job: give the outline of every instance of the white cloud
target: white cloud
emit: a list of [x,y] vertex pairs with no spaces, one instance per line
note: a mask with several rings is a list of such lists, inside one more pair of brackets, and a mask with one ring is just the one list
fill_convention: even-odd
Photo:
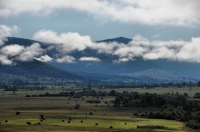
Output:
[[23,61],[28,61],[32,59],[37,56],[41,55],[43,53],[43,49],[41,48],[39,43],[34,43],[30,46],[26,47],[23,51],[23,52],[20,53],[18,59],[18,60]]
[[40,58],[34,58],[37,60],[44,62],[50,62],[54,59],[47,55],[43,55],[45,56],[41,56]]
[[90,61],[97,62],[102,61],[98,58],[94,57],[82,57],[78,60],[83,61]]
[[120,63],[136,60],[131,57],[121,57],[117,60],[113,60],[114,63]]
[[196,62],[200,62],[200,37],[196,37],[198,38],[192,38],[191,42],[186,43],[186,44],[181,47],[176,55],[176,58],[181,61]]
[[5,38],[1,38],[0,36],[0,46],[1,46],[9,39]]
[[24,46],[20,46],[20,45],[15,44],[13,45],[9,45],[2,48],[0,50],[1,53],[8,56],[15,56],[20,54],[18,53],[20,53],[24,50]]
[[[75,51],[83,51],[88,48],[89,49],[95,50],[100,54],[107,54],[119,57],[118,59],[113,61],[116,63],[131,61],[135,60],[136,57],[141,57],[146,60],[166,59],[171,60],[185,61],[200,62],[199,56],[200,50],[200,37],[192,38],[191,41],[176,40],[164,41],[157,40],[155,41],[150,41],[149,39],[145,38],[140,35],[136,35],[128,44],[124,44],[115,42],[111,42],[107,43],[105,42],[97,43],[92,41],[89,36],[82,36],[77,33],[65,33],[57,34],[56,32],[49,30],[41,30],[35,34],[33,38],[37,39],[37,40],[50,42],[55,44],[50,44],[49,50],[51,50],[52,46],[58,51],[61,58],[56,61],[60,63],[65,62],[70,63],[74,62],[75,58],[68,56],[65,57],[66,53],[69,53]],[[86,57],[78,59],[81,61],[98,61],[101,59]]]
[[59,63],[64,63],[62,62],[69,63],[75,63],[75,58],[71,56],[66,55],[66,56],[63,57],[55,60]]
[[12,65],[12,60],[8,59],[8,57],[4,55],[0,54],[0,63],[4,65]]
[[0,25],[0,38],[7,37],[13,36],[12,35],[12,34],[16,33],[20,30],[19,29],[15,24],[13,27],[11,27],[4,25]]
[[95,18],[102,21],[107,20],[118,21],[126,23],[137,23],[149,25],[185,25],[200,24],[200,15],[199,17],[200,7],[199,9],[200,4],[199,0],[161,0],[109,0],[75,0],[55,0],[57,1],[49,0],[7,0],[5,1],[1,1],[0,12],[0,17],[6,17],[15,15],[15,16],[19,15],[23,13],[27,13],[35,15],[48,15],[53,13],[56,11],[61,11],[61,9],[68,10],[70,9],[86,13]]
[[14,61],[18,60],[19,61],[27,61],[31,60],[36,57],[42,54],[43,53],[43,49],[41,48],[39,43],[34,43],[30,46],[25,47],[17,44],[16,44],[4,46],[5,47],[0,48],[0,60],[1,58],[0,63],[3,64],[8,65],[12,65]]
[[66,52],[70,52],[76,50],[81,51],[85,49],[89,46],[93,45],[93,43],[90,38],[90,36],[82,36],[77,33],[72,33],[72,32],[57,34],[56,32],[49,30],[41,30],[34,34],[33,39],[42,41],[44,42],[53,43],[55,44],[57,49],[62,52],[64,53]]

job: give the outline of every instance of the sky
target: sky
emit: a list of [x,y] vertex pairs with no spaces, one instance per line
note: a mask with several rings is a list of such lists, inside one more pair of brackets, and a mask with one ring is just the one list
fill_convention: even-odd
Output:
[[[12,64],[12,61],[9,56],[19,55],[20,60],[26,60],[23,56],[27,56],[36,58],[42,61],[56,61],[59,63],[72,63],[78,61],[91,61],[100,62],[100,58],[84,56],[80,58],[75,58],[67,54],[75,50],[82,51],[88,48],[95,50],[99,53],[109,54],[118,56],[119,60],[114,60],[112,61],[118,63],[122,62],[133,61],[135,57],[141,57],[144,59],[165,59],[183,61],[196,62],[200,63],[200,8],[200,0],[115,0],[34,0],[0,0],[0,43],[1,47],[0,52],[0,63],[5,64]],[[23,47],[18,44],[14,44],[9,47],[4,47],[3,44],[6,41],[4,37],[10,37],[8,36],[32,39],[46,42],[63,43],[56,48],[61,55],[58,57],[49,56],[45,54],[46,49],[41,49],[40,44],[33,44],[32,47]],[[95,40],[101,40],[113,38],[121,36],[133,39],[134,40],[127,45],[114,43],[110,44],[103,43],[99,44],[92,42]],[[39,52],[35,54],[34,50],[38,50]],[[54,46],[50,45],[48,50]]]

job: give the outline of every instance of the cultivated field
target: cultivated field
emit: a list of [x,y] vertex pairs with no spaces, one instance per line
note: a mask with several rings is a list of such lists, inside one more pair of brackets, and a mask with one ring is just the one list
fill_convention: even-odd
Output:
[[[176,121],[157,119],[150,119],[142,118],[139,116],[133,116],[133,113],[137,113],[141,114],[146,112],[150,112],[150,108],[138,108],[132,107],[128,108],[122,107],[113,107],[111,100],[114,100],[114,97],[108,97],[98,98],[102,102],[99,104],[86,103],[87,100],[96,99],[95,97],[74,98],[64,97],[25,97],[26,93],[31,95],[36,94],[55,93],[59,93],[65,91],[70,91],[72,88],[53,88],[55,89],[50,88],[42,91],[37,91],[35,90],[31,91],[19,90],[14,93],[11,91],[6,91],[0,90],[0,132],[22,132],[51,131],[61,132],[68,131],[66,132],[82,131],[103,131],[129,131],[144,132],[155,131],[178,132],[190,132],[194,130],[185,127],[184,123]],[[153,93],[166,93],[170,92],[188,93],[190,97],[196,92],[198,92],[198,88],[192,88],[192,90],[188,90],[191,88],[158,88],[146,90],[146,89],[136,88],[138,89],[114,89],[115,90],[120,92],[127,91],[139,92],[146,93],[146,92]],[[166,127],[162,129],[147,129],[137,128],[137,126],[146,126],[149,125],[158,125]],[[75,104],[80,104],[80,109],[75,109]],[[101,89],[102,91],[109,91],[113,89]],[[40,114],[44,116],[45,120],[41,120]],[[159,109],[151,108],[151,111],[156,111]],[[18,110],[20,113],[19,115],[15,115]],[[81,91],[81,89],[74,89],[77,91]],[[32,123],[28,126],[27,122]]]

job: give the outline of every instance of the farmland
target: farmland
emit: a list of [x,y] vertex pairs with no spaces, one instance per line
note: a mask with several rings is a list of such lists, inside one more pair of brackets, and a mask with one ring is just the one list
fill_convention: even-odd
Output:
[[[101,103],[96,104],[94,103],[88,103],[85,101],[89,100],[96,99],[96,97],[86,96],[82,98],[58,97],[26,97],[27,94],[31,94],[38,95],[36,94],[55,93],[59,93],[63,91],[68,91],[73,90],[70,88],[47,88],[42,91],[34,90],[27,90],[20,89],[14,93],[11,91],[4,91],[3,88],[0,92],[0,120],[1,124],[0,127],[0,131],[67,131],[132,131],[171,131],[181,131],[179,132],[195,131],[185,127],[185,123],[176,121],[160,119],[154,119],[142,118],[139,116],[134,116],[133,113],[139,112],[139,115],[146,112],[154,111],[158,111],[158,108],[129,107],[114,107],[112,101],[116,98],[108,96],[99,99]],[[167,92],[177,92],[181,93],[184,89],[186,92],[189,88],[183,88],[179,89],[171,88],[163,88],[166,90],[162,90],[162,88],[150,89],[149,90],[138,88],[134,89],[130,89],[115,89],[116,91],[121,92],[124,90],[128,91],[147,92],[152,93],[156,92],[160,93],[160,91]],[[148,126],[153,126],[157,125],[161,126],[166,127],[162,129],[138,128],[136,126]],[[193,88],[189,95],[192,96],[192,94],[198,91],[198,88]],[[80,104],[80,108],[75,109],[76,104]],[[40,120],[40,115],[44,116],[45,120]],[[83,89],[73,89],[76,91],[80,91]],[[26,122],[31,122],[31,125],[27,125]],[[107,91],[112,89],[100,89]],[[20,112],[20,114],[16,116],[16,112]],[[69,119],[71,119],[69,124]],[[4,122],[7,120],[9,122]]]

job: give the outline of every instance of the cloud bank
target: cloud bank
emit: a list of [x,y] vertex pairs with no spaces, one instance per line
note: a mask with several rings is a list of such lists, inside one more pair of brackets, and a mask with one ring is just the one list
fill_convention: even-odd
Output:
[[107,21],[117,21],[125,23],[138,23],[148,25],[185,25],[200,24],[200,16],[198,12],[200,12],[200,4],[199,0],[140,0],[83,0],[55,0],[57,1],[49,0],[27,0],[29,1],[23,0],[1,0],[0,11],[0,17],[17,16],[26,13],[36,15],[49,15],[61,11],[66,11],[70,9],[81,12],[84,12],[98,20]]
[[[31,46],[25,47],[18,44],[7,45],[0,48],[0,63],[9,65],[13,63],[14,60],[26,61],[34,58],[41,61],[46,62],[55,61],[59,63],[76,63],[76,61],[88,61],[99,62],[104,60],[98,57],[98,54],[104,54],[113,56],[115,59],[112,61],[115,63],[121,63],[131,61],[135,61],[139,57],[145,60],[150,60],[165,59],[175,61],[195,62],[200,63],[200,37],[191,38],[190,41],[179,40],[161,41],[162,40],[151,41],[143,36],[139,35],[134,36],[131,41],[127,44],[120,43],[114,42],[108,42],[110,43],[102,42],[98,43],[91,40],[90,36],[81,36],[80,34],[71,32],[58,34],[54,31],[48,30],[42,30],[37,32],[33,35],[33,39],[46,42],[45,47],[47,48],[42,49],[39,43],[33,43]],[[96,51],[96,56],[83,56],[79,58],[75,58],[70,54],[76,51],[79,52],[85,52],[86,49],[88,49]],[[54,52],[54,57],[47,53]]]
[[10,65],[14,64],[14,61],[29,61],[36,57],[41,55],[43,53],[43,49],[41,48],[39,43],[34,43],[30,46],[25,47],[17,44],[8,45],[1,48],[0,49],[0,63],[6,65]]
[[[146,38],[142,37],[141,35],[137,35],[133,38],[131,42],[127,44],[118,43],[114,42],[110,43],[100,42],[102,43],[97,43],[91,40],[90,36],[82,36],[77,33],[65,33],[57,34],[56,32],[48,30],[47,31],[43,30],[41,30],[35,34],[33,38],[37,40],[50,42],[54,42],[54,44],[57,48],[58,51],[65,53],[69,53],[75,51],[83,51],[88,48],[94,50],[95,50],[100,54],[108,54],[119,57],[119,59],[117,60],[112,60],[117,63],[131,61],[135,60],[136,57],[141,57],[146,60],[151,60],[164,59],[180,61],[195,62],[200,62],[200,37],[192,38],[191,41],[176,40],[164,41],[151,41]],[[78,60],[82,61],[100,61],[100,59],[93,57],[83,57]],[[64,58],[63,61],[61,59],[60,62],[64,62]],[[75,60],[74,58],[73,61]]]

